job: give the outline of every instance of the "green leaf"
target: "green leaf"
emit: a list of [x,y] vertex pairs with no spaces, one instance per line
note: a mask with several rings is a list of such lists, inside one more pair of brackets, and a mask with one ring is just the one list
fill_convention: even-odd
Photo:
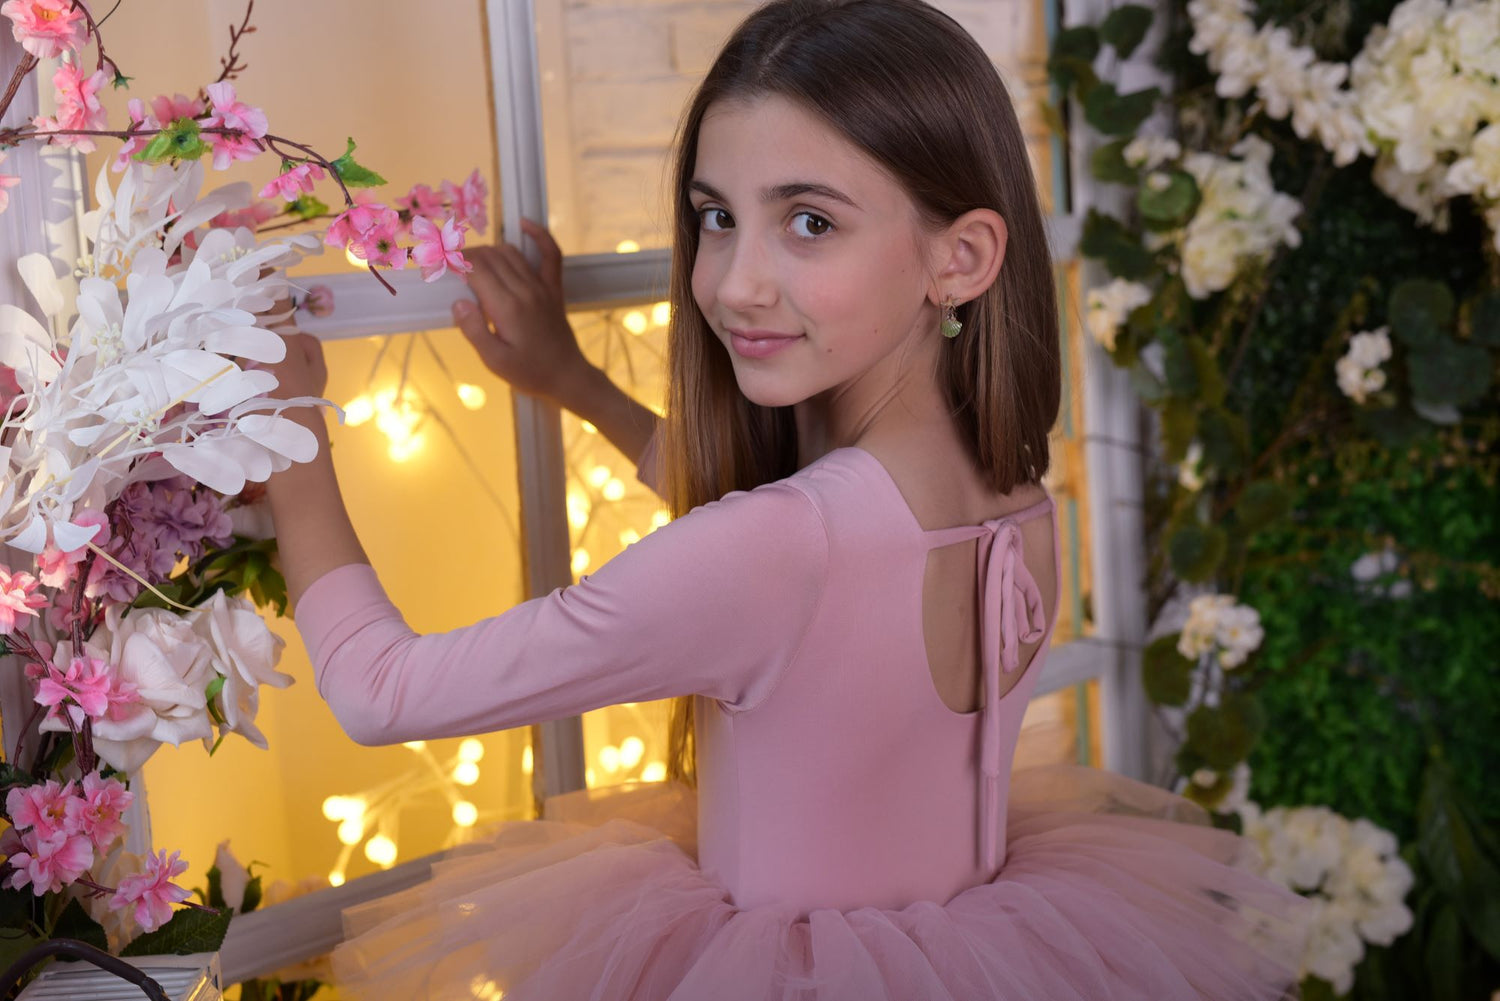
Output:
[[1225,475],[1231,475],[1240,470],[1248,459],[1249,439],[1244,417],[1216,406],[1204,410],[1199,416],[1198,438],[1203,448],[1203,460],[1206,465]]
[[224,899],[222,889],[222,872],[216,864],[208,869],[206,875],[208,888],[206,893],[204,902],[210,907],[221,908],[227,906]]
[[1207,526],[1190,521],[1176,527],[1169,536],[1167,542],[1168,553],[1173,570],[1183,580],[1194,582],[1207,580],[1213,575],[1222,561],[1227,549],[1227,533],[1220,526]]
[[1485,348],[1473,343],[1457,343],[1445,337],[1409,356],[1408,365],[1413,394],[1428,405],[1448,404],[1459,408],[1479,401],[1490,388],[1493,366],[1489,353]]
[[217,701],[226,683],[226,678],[222,676],[215,676],[205,688],[205,695],[208,711],[213,722],[221,726],[226,725],[226,721]]
[[77,898],[69,901],[53,927],[51,937],[56,938],[69,938],[85,942],[104,951],[109,951],[109,945],[105,929],[87,913]]
[[1156,268],[1154,256],[1141,243],[1140,239],[1128,230],[1120,221],[1109,215],[1090,209],[1085,219],[1079,250],[1086,256],[1102,260],[1113,276],[1139,281],[1149,277]]
[[1170,169],[1151,172],[1142,183],[1137,196],[1137,206],[1143,218],[1151,228],[1159,230],[1174,229],[1186,225],[1192,218],[1201,203],[1201,192],[1195,178],[1185,170]]
[[44,940],[30,934],[8,929],[0,930],[0,970],[8,969],[26,952]]
[[1097,85],[1097,78],[1092,69],[1092,63],[1100,49],[1099,32],[1091,26],[1083,25],[1064,29],[1056,35],[1047,63],[1047,71],[1052,80],[1065,89],[1085,81]]
[[1246,531],[1255,531],[1283,518],[1291,509],[1291,497],[1284,487],[1272,480],[1262,479],[1250,483],[1242,492],[1235,507],[1235,514],[1238,525]]
[[1179,633],[1158,638],[1146,647],[1143,653],[1142,676],[1145,691],[1153,703],[1166,706],[1180,706],[1186,702],[1191,692],[1192,673],[1196,665],[1177,650]]
[[312,194],[303,194],[285,207],[287,211],[297,215],[304,220],[321,217],[330,213],[330,207]]
[[1195,399],[1199,397],[1201,388],[1200,377],[1200,367],[1196,361],[1192,345],[1196,338],[1172,336],[1160,338],[1165,349],[1163,363],[1166,384],[1169,392],[1173,397],[1183,399]]
[[1163,439],[1167,461],[1177,463],[1183,460],[1191,443],[1198,434],[1197,408],[1190,399],[1171,399],[1161,408]]
[[240,913],[249,913],[255,910],[261,903],[263,896],[262,876],[256,875],[247,881],[241,906]]
[[1357,422],[1370,434],[1389,449],[1404,449],[1429,434],[1432,427],[1429,423],[1404,408],[1393,407],[1374,410],[1359,410],[1356,415]]
[[1225,695],[1217,707],[1202,706],[1191,713],[1187,720],[1187,744],[1209,767],[1221,772],[1227,771],[1248,757],[1265,725],[1264,709],[1255,697],[1246,693],[1235,692]]
[[1454,793],[1445,765],[1435,760],[1427,766],[1418,807],[1418,844],[1422,858],[1443,895],[1452,902],[1468,931],[1493,958],[1500,959],[1500,840],[1492,829],[1484,825]]
[[1090,167],[1092,176],[1099,181],[1107,183],[1130,184],[1136,183],[1138,175],[1136,168],[1132,167],[1124,161],[1123,150],[1130,140],[1126,139],[1118,139],[1097,148],[1090,157]]
[[120,956],[166,955],[170,954],[183,955],[201,952],[215,952],[221,947],[233,913],[228,910],[209,911],[196,908],[180,909],[166,924],[156,930],[139,936],[121,951]]
[[1471,305],[1469,319],[1470,337],[1474,343],[1500,348],[1500,290],[1491,290],[1476,298]]
[[1128,58],[1144,38],[1153,19],[1153,13],[1150,8],[1138,5],[1130,4],[1113,9],[1100,26],[1099,33],[1103,41],[1112,46],[1122,60]]
[[1441,282],[1424,279],[1402,281],[1392,291],[1388,306],[1388,318],[1392,331],[1398,339],[1415,348],[1422,348],[1437,342],[1452,320],[1454,309],[1454,297],[1448,286]]
[[133,158],[148,163],[159,163],[169,159],[186,160],[198,160],[208,149],[207,145],[202,141],[198,122],[188,117],[178,119],[151,139],[144,149],[137,152]]
[[112,86],[116,89],[128,89],[129,85],[134,78],[125,75],[116,69],[115,75],[112,81]]
[[331,163],[335,171],[348,187],[371,187],[384,185],[387,181],[377,173],[357,163],[353,157],[356,145],[352,137],[347,139],[347,152]]
[[1089,92],[1084,102],[1085,116],[1089,124],[1103,134],[1111,136],[1133,136],[1153,111],[1161,93],[1159,89],[1154,87],[1121,95],[1110,82],[1101,82]]

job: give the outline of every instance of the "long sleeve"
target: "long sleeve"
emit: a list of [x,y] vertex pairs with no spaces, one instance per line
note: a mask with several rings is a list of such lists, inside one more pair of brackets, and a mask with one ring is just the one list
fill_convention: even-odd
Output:
[[314,665],[317,687],[348,734],[360,743],[373,744],[486,732],[558,718],[621,702],[701,693],[743,709],[766,697],[796,652],[816,611],[826,578],[829,545],[821,515],[809,497],[793,486],[778,482],[701,507],[642,539],[578,584],[526,602],[495,617],[442,634],[417,635],[388,600],[372,568],[365,564],[343,565],[313,582],[296,608],[296,620]]

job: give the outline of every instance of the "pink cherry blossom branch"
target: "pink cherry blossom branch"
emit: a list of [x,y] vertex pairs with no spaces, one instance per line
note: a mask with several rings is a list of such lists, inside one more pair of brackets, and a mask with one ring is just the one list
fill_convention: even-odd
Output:
[[13,100],[23,79],[38,64],[38,57],[28,52],[23,57],[18,64],[6,89],[3,96],[0,96],[0,116],[3,116]]
[[96,43],[97,51],[96,70],[103,70],[106,61],[117,76],[122,75],[116,62],[106,55],[102,36],[97,23],[82,0],[73,0],[72,9],[80,11],[84,17],[88,26],[88,33],[92,35]]

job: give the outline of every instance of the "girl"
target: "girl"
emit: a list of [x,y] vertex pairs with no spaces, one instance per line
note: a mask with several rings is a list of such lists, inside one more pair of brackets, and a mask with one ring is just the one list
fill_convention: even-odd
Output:
[[[650,418],[583,363],[560,315],[557,255],[549,240],[540,280],[512,249],[479,254],[471,283],[481,309],[459,303],[454,316],[492,369],[576,409],[642,460],[643,478],[663,482],[677,518],[578,584],[448,635],[416,636],[386,599],[343,511],[328,456],[275,477],[271,488],[286,573],[321,692],[356,740],[384,743],[503,729],[624,701],[693,696],[697,796],[675,783],[607,806],[633,819],[509,824],[483,849],[440,867],[431,882],[351,917],[334,965],[347,995],[362,998],[727,999],[1280,998],[1295,980],[1294,898],[1238,868],[1245,843],[1194,818],[1186,802],[1120,778],[1078,769],[1010,777],[1009,760],[1052,633],[1058,588],[1055,510],[1040,483],[1060,396],[1057,316],[1048,250],[1021,133],[1001,81],[980,49],[953,21],[915,0],[777,0],[753,14],[729,40],[685,114],[677,157],[668,417],[654,445]],[[280,371],[288,392],[318,394],[323,378],[315,346],[302,339]],[[689,755],[687,715],[677,721],[679,754]]]

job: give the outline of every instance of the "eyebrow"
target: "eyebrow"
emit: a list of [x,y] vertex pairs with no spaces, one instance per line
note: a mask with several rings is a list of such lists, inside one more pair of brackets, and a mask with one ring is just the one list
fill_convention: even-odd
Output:
[[[860,208],[851,198],[839,191],[826,185],[812,182],[789,182],[776,185],[761,192],[761,202],[768,203],[787,200],[809,194],[824,197],[856,208]],[[724,195],[705,181],[695,179],[690,182],[690,189],[701,192],[711,198],[722,201],[729,201]]]

